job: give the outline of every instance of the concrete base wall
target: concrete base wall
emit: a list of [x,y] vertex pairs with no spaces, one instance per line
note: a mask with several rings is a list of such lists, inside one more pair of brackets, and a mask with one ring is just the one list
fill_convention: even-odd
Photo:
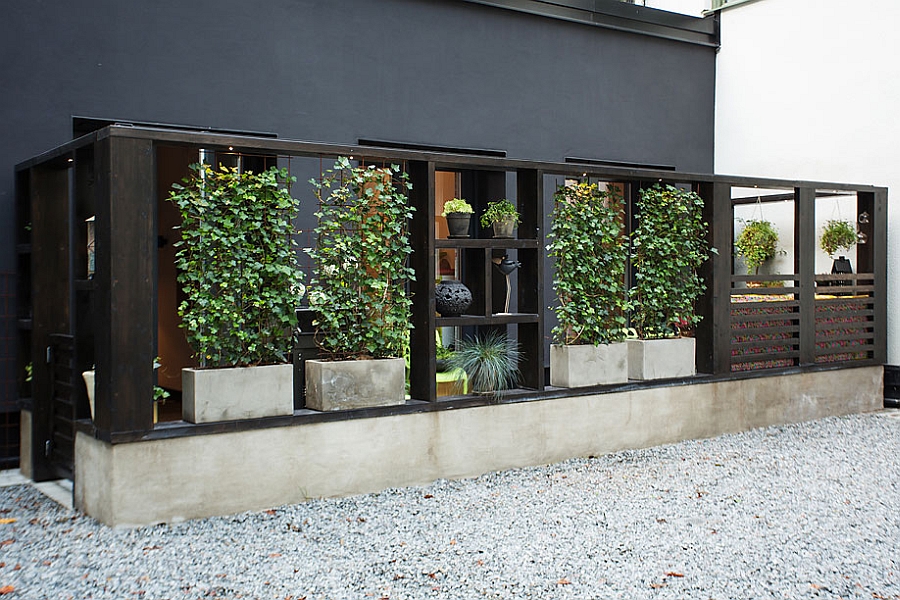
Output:
[[32,451],[32,411],[23,409],[20,413],[20,448],[19,469],[21,474],[25,477],[30,479],[33,478]]
[[503,469],[552,463],[573,457],[603,454],[626,448],[639,448],[767,426],[880,409],[883,401],[883,370],[880,366],[670,387],[402,415],[114,445],[110,445],[79,433],[76,442],[75,502],[78,508],[111,526],[129,526],[262,509],[316,497],[339,496],[376,491],[390,487],[424,484],[440,478],[463,478]]

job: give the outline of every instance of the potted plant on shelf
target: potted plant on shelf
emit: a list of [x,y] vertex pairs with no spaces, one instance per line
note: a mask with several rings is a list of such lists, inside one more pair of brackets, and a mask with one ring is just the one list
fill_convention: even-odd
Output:
[[553,308],[558,321],[552,332],[555,343],[550,347],[550,378],[552,386],[573,387],[627,382],[627,348],[623,341],[627,333],[625,273],[627,254],[622,196],[616,191],[601,190],[597,184],[579,183],[574,185],[559,187],[554,195],[554,206],[548,250],[555,263],[554,289],[558,300]]
[[454,198],[444,203],[442,215],[446,219],[448,228],[448,237],[456,239],[465,238],[469,238],[469,232],[471,217],[473,213],[473,208],[466,200],[458,198]]
[[293,180],[284,169],[274,168],[258,173],[223,167],[217,171],[207,164],[195,164],[183,185],[174,183],[169,198],[181,211],[181,240],[175,243],[179,283],[186,296],[177,309],[199,368],[183,370],[183,419],[195,423],[293,414],[293,368],[289,361],[295,308],[298,301],[294,290],[300,287],[300,273],[291,236],[299,201],[292,197],[287,186]]
[[513,237],[513,230],[520,221],[520,216],[514,204],[509,200],[504,198],[493,202],[489,202],[480,219],[482,227],[487,228],[493,226],[493,237],[497,238],[506,239]]
[[667,185],[656,185],[640,190],[636,213],[637,225],[631,236],[631,261],[635,269],[634,284],[629,293],[632,304],[631,325],[639,339],[627,339],[629,378],[641,380],[690,376],[695,374],[695,339],[687,335],[700,320],[695,311],[695,302],[706,287],[696,271],[710,255],[706,240],[707,225],[702,219],[703,199],[694,192]]
[[858,234],[853,224],[845,220],[827,220],[820,238],[820,246],[833,260],[832,273],[852,273],[852,267],[849,260],[842,255],[835,260],[834,256],[840,249],[849,250],[858,242]]
[[[490,331],[484,335],[478,335],[458,341],[455,350],[448,360],[451,370],[458,370],[465,373],[474,393],[499,397],[502,391],[515,387],[519,380],[519,372],[518,367],[522,354],[517,344],[502,333]],[[458,378],[457,383],[460,387],[465,385],[466,378]]]
[[[779,234],[771,222],[761,219],[744,220],[744,227],[735,242],[736,254],[743,259],[748,269],[748,273],[759,274],[760,266],[778,254],[777,246],[779,238]],[[761,285],[755,282],[748,282],[748,287],[756,287]]]
[[415,277],[406,260],[412,251],[407,232],[413,212],[406,195],[411,186],[406,173],[401,173],[399,167],[352,166],[348,158],[341,156],[321,178],[310,180],[319,202],[316,248],[310,252],[314,260],[314,274],[307,291],[310,307],[315,313],[316,340],[322,359],[306,361],[307,407],[317,410],[337,410],[385,405],[396,405],[405,403],[405,351],[408,345],[411,301],[404,288]]

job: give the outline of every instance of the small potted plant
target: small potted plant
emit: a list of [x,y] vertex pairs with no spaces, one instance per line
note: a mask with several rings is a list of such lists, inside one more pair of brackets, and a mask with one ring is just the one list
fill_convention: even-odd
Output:
[[507,239],[513,237],[513,229],[520,221],[520,216],[514,204],[509,199],[501,199],[490,203],[480,218],[481,227],[487,228],[493,225],[494,237],[497,238]]
[[706,240],[706,224],[702,219],[703,200],[696,192],[657,184],[640,190],[636,214],[637,224],[631,236],[632,265],[635,269],[635,284],[629,292],[632,303],[631,324],[638,338],[627,340],[629,379],[642,380],[691,376],[695,374],[695,339],[688,335],[701,317],[695,313],[695,302],[706,287],[696,271],[710,255]]
[[743,258],[749,273],[758,274],[760,266],[768,260],[772,259],[779,253],[777,249],[779,234],[771,222],[761,219],[757,220],[751,219],[744,222],[744,227],[735,242],[735,247],[737,255]]
[[466,200],[459,198],[454,198],[444,203],[442,215],[446,219],[449,233],[447,237],[455,239],[469,238],[469,232],[471,217],[474,211],[472,207]]
[[178,281],[186,296],[177,309],[199,367],[182,370],[184,420],[197,423],[293,414],[293,367],[290,360],[297,299],[294,291],[300,283],[301,274],[291,236],[300,201],[292,196],[288,187],[293,181],[286,169],[272,168],[260,173],[224,167],[217,170],[207,164],[196,164],[183,184],[174,184],[168,198],[181,212],[180,240],[175,243]]
[[398,167],[352,166],[348,157],[339,157],[320,179],[309,180],[319,201],[316,247],[310,253],[314,260],[313,276],[307,289],[310,307],[315,313],[316,342],[322,358],[306,361],[306,407],[325,411],[405,404],[405,353],[408,347],[411,299],[406,292],[407,284],[416,277],[407,262],[412,250],[407,232],[414,209],[408,201],[409,177]]
[[[498,397],[503,390],[515,387],[519,380],[518,366],[522,355],[517,344],[504,334],[495,331],[491,331],[484,335],[477,335],[457,342],[456,349],[448,360],[451,369],[465,372],[474,393]],[[464,385],[460,378],[459,385]]]
[[623,342],[627,333],[625,273],[627,258],[627,246],[623,223],[623,198],[617,191],[601,190],[596,183],[579,183],[571,186],[560,186],[554,196],[549,252],[555,263],[555,275],[553,285],[557,298],[554,310],[559,324],[552,330],[554,341],[550,349],[550,383],[558,387],[576,387],[626,382],[628,377],[627,347]]

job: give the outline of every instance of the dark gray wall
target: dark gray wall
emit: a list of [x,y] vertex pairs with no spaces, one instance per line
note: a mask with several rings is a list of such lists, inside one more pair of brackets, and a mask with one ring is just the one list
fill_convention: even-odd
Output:
[[[10,239],[13,165],[70,138],[72,115],[276,132],[283,137],[350,143],[365,138],[508,150],[511,157],[559,160],[568,155],[677,166],[679,170],[710,171],[713,163],[714,49],[449,0],[273,0],[262,3],[228,0],[130,2],[119,0],[13,0],[0,7],[0,55],[4,93],[0,95],[0,113],[5,117],[0,148],[0,215],[2,239]],[[13,269],[11,243],[0,251],[0,271]]]
[[282,137],[353,144],[360,138],[507,150],[509,157],[557,160],[570,156],[674,166],[683,171],[710,172],[713,164],[715,48],[573,23],[455,0],[193,0],[124,1],[120,0],[10,0],[0,5],[0,114],[4,119],[0,140],[0,273],[14,270],[13,219],[13,165],[70,139],[73,115],[232,129],[276,132]]

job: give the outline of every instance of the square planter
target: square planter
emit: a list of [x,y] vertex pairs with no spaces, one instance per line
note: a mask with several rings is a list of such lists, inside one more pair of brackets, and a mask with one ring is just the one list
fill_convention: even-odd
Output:
[[306,407],[313,410],[326,411],[344,410],[382,406],[400,405],[405,403],[405,360],[400,358],[388,359],[332,361],[306,360]]
[[628,382],[628,353],[626,343],[619,342],[610,344],[592,345],[550,345],[550,386],[561,387],[580,387]]
[[677,338],[644,340],[627,340],[628,350],[628,370],[630,379],[643,380],[684,377],[693,376],[696,372],[695,349],[695,339],[688,337]]
[[182,369],[183,399],[183,420],[198,423],[261,418],[275,416],[288,416],[293,414],[293,366],[289,364],[210,369]]

